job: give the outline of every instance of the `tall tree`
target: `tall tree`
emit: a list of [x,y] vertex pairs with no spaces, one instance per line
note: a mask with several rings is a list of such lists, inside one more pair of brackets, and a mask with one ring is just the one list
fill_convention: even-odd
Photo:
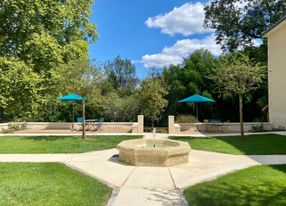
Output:
[[286,5],[284,0],[214,0],[209,3],[205,8],[205,25],[206,27],[214,29],[217,37],[216,39],[219,44],[221,44],[222,48],[227,51],[233,51],[240,47],[244,47],[249,45],[253,45],[256,39],[262,38],[262,33],[269,28],[270,25],[278,21],[283,18],[286,13]]
[[[0,57],[1,65],[5,64],[5,57],[17,64],[18,72],[28,71],[31,76],[40,76],[41,80],[41,84],[35,83],[41,90],[38,94],[42,102],[34,101],[38,103],[37,107],[39,112],[46,111],[46,108],[51,106],[51,100],[57,97],[61,89],[57,84],[57,69],[63,65],[75,59],[79,59],[83,58],[88,59],[88,41],[94,42],[97,37],[95,24],[90,23],[89,17],[91,13],[90,7],[93,0],[36,0],[32,1],[28,0],[2,0],[0,3],[0,24],[2,25],[0,29]],[[20,98],[15,90],[14,95],[15,99]],[[41,119],[35,115],[34,119]],[[42,113],[37,116],[45,116]]]
[[97,69],[91,65],[89,63],[86,59],[79,59],[71,61],[67,64],[59,68],[57,76],[61,78],[58,79],[58,85],[62,87],[65,92],[77,93],[83,97],[82,106],[83,128],[83,139],[85,136],[85,109],[86,100],[88,100],[89,104],[94,105],[97,99],[95,98],[100,98],[100,92],[98,86],[98,82],[100,75]]
[[249,57],[240,53],[234,53],[228,56],[223,56],[220,58],[219,65],[218,69],[214,71],[214,75],[210,76],[217,88],[222,94],[229,93],[236,94],[239,98],[239,108],[240,124],[241,136],[244,137],[243,116],[243,99],[245,95],[251,91],[256,90],[262,84],[265,77],[265,70],[263,65],[259,63],[253,63],[249,58]]
[[[91,24],[89,21],[89,15],[91,14],[90,5],[91,0],[71,0],[67,1],[57,0],[37,0],[33,1],[27,0],[16,1],[12,0],[3,0],[0,4],[0,22],[1,26],[0,31],[1,36],[0,41],[0,55],[13,56],[32,63],[37,71],[41,70],[50,69],[52,65],[49,65],[66,59],[70,52],[77,53],[77,55],[82,55],[83,50],[74,48],[81,40],[85,41],[90,40],[94,41],[96,39],[95,24]],[[87,55],[87,49],[86,51],[84,55]]]
[[162,79],[158,78],[146,78],[142,83],[139,93],[140,104],[141,112],[145,115],[147,119],[151,120],[152,124],[152,127],[154,127],[154,122],[160,120],[165,109],[168,103],[168,102],[165,98],[165,97],[168,93],[168,92],[163,83]]
[[[44,89],[42,85],[43,78],[39,75],[33,72],[31,68],[22,61],[11,57],[10,58],[0,57],[0,110],[4,111],[5,119],[8,120],[14,120],[20,118],[26,120],[32,117],[37,114],[38,108],[37,108],[42,100],[41,97],[42,90]],[[3,117],[0,118],[3,120]]]
[[136,70],[135,66],[131,61],[127,59],[123,59],[119,56],[117,56],[114,60],[110,61],[107,62],[104,66],[107,77],[110,82],[114,88],[115,89],[126,89],[128,90],[132,88],[135,88],[136,85],[138,80],[136,76]]
[[184,61],[182,65],[175,65],[177,66],[172,65],[167,68],[163,69],[163,76],[164,80],[168,86],[169,94],[168,92],[167,99],[169,100],[169,104],[167,109],[167,113],[175,114],[176,110],[182,108],[182,110],[186,110],[184,105],[178,105],[177,102],[184,97],[189,96],[195,93],[203,93],[207,91],[211,92],[210,91],[211,87],[211,81],[207,78],[212,70],[216,65],[216,60],[214,56],[207,50],[199,49],[194,52],[188,57]]

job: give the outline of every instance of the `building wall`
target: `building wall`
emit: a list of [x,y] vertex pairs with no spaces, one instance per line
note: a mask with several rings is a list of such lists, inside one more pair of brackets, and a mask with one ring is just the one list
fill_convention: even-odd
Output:
[[279,29],[271,31],[268,37],[268,67],[269,89],[269,117],[270,121],[273,125],[274,128],[286,128],[286,21]]

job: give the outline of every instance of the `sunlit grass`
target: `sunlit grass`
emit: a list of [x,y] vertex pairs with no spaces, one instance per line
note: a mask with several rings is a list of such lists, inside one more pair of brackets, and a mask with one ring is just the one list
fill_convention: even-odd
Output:
[[219,178],[213,181],[202,183],[188,188],[184,193],[186,198],[190,205],[195,206],[243,206],[247,205],[256,206],[263,206],[267,205],[276,206],[286,205],[286,165],[281,165],[279,166],[257,166],[230,174]]
[[66,137],[58,136],[30,136],[26,137],[10,136],[0,137],[0,153],[61,153],[78,153],[106,149],[115,148],[117,144],[124,140],[139,138],[143,138],[140,136],[131,136],[127,135],[125,136],[89,136],[87,140],[81,140],[79,136],[64,136]]
[[50,163],[0,163],[0,205],[11,206],[69,206],[74,205],[95,206],[101,206],[105,205],[111,193],[111,189],[92,178],[81,174],[60,164]]
[[217,137],[204,138],[198,137],[170,137],[171,139],[185,141],[189,143],[193,149],[224,153],[235,154],[255,154],[259,155],[266,154],[286,154],[286,136],[274,134],[262,134],[260,135],[251,135],[247,136],[243,139],[239,136]]

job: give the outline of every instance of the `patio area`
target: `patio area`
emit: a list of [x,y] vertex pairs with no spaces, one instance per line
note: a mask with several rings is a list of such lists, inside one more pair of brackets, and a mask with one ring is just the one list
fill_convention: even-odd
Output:
[[[0,154],[0,162],[56,162],[61,163],[82,173],[91,176],[113,188],[113,193],[108,205],[113,206],[130,205],[148,205],[155,206],[188,205],[183,195],[183,190],[188,187],[204,181],[210,180],[234,171],[243,169],[252,166],[264,164],[286,164],[286,155],[235,155],[193,150],[190,154],[190,159],[189,163],[171,167],[137,167],[124,164],[118,161],[118,152],[115,148],[106,150],[83,153],[75,154]],[[156,138],[166,138],[166,136],[162,135]],[[144,137],[151,138],[151,134]]]

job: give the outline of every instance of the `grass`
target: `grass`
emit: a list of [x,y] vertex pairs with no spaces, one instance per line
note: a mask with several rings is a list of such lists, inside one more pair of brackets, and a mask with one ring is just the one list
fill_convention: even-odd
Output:
[[4,154],[19,153],[17,154],[32,153],[30,154],[37,153],[77,153],[114,148],[115,148],[117,144],[124,140],[130,139],[141,138],[141,136],[98,136],[88,137],[89,139],[92,138],[92,140],[80,140],[80,136],[64,136],[66,137],[58,136],[28,136],[24,137],[12,136],[4,136],[0,138],[0,153]]
[[61,164],[49,163],[0,163],[0,205],[11,206],[27,206],[25,205],[34,206],[61,206],[82,205],[87,206],[92,205],[101,206],[105,205],[111,193],[111,189],[92,178],[81,174],[68,168]]
[[184,191],[185,196],[190,205],[195,206],[243,206],[247,205],[256,206],[262,206],[266,205],[273,206],[280,205],[278,206],[286,205],[286,165],[280,165],[278,166],[257,166],[233,173],[219,178],[213,181],[202,183],[189,188]]
[[209,151],[216,152],[232,154],[240,155],[242,154],[251,155],[258,154],[256,155],[279,154],[286,154],[286,136],[274,134],[264,134],[262,135],[251,135],[247,136],[243,139],[239,136],[217,137],[204,138],[196,137],[170,137],[171,139],[185,141],[189,143],[193,149]]

